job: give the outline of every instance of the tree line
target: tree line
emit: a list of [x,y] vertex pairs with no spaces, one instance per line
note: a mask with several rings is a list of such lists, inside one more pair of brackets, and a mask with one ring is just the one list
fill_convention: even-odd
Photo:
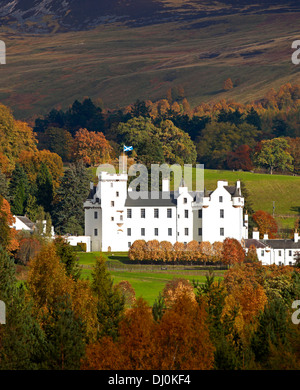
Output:
[[[299,106],[300,86],[288,84],[280,86],[279,91],[271,90],[259,100],[246,104],[223,100],[212,103],[203,103],[191,109],[182,87],[167,91],[167,97],[153,102],[148,100],[136,102],[122,109],[113,110],[104,107],[103,103],[86,98],[81,103],[77,100],[65,111],[54,109],[44,117],[36,119],[34,129],[39,141],[39,148],[45,148],[60,155],[64,161],[74,161],[78,156],[78,149],[87,164],[96,165],[104,159],[119,157],[124,144],[129,144],[135,147],[132,156],[138,162],[148,165],[149,161],[172,164],[179,164],[200,162],[205,164],[206,168],[217,169],[266,170],[271,173],[275,171],[298,174],[300,165],[299,156],[300,135],[299,130]],[[98,149],[99,160],[88,157],[93,155],[92,149],[87,146],[91,141]],[[148,145],[155,145],[151,149]]]

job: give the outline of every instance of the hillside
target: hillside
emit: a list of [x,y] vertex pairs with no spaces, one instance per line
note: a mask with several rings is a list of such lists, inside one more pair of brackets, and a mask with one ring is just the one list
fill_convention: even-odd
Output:
[[[210,3],[203,1],[140,1],[116,2],[97,2],[90,0],[91,7],[84,7],[85,12],[93,12],[96,18],[94,23],[90,15],[79,14],[79,1],[66,1],[62,3],[54,1],[35,2],[22,0],[11,2],[7,1],[1,2],[0,13],[2,22],[0,38],[7,44],[7,65],[0,67],[1,77],[0,101],[13,108],[16,118],[29,119],[46,113],[54,107],[66,108],[75,100],[88,96],[94,99],[101,98],[106,108],[124,107],[138,99],[153,100],[165,97],[169,88],[182,86],[190,104],[194,106],[202,102],[217,101],[221,99],[233,99],[243,103],[262,97],[271,87],[276,88],[287,82],[300,83],[300,68],[291,63],[291,44],[298,36],[299,7],[296,2],[266,1],[249,6],[246,1]],[[223,89],[223,83],[228,77],[232,78],[235,87],[226,93]],[[99,4],[103,5],[100,14],[112,16],[109,20],[99,19]],[[38,28],[42,20],[44,28]],[[115,18],[113,11],[120,13]],[[87,23],[80,23],[79,17]]]

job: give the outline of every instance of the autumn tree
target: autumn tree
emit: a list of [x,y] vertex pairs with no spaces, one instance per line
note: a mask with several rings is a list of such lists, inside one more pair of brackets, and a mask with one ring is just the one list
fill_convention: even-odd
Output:
[[42,243],[40,239],[34,235],[29,235],[25,233],[27,232],[19,232],[17,237],[18,239],[19,247],[14,255],[15,258],[17,262],[26,265],[38,254],[42,247]]
[[160,246],[162,254],[162,260],[167,263],[173,260],[174,255],[173,254],[173,246],[170,242],[166,241],[162,241],[161,243],[160,241]]
[[135,295],[135,291],[129,282],[125,280],[123,280],[116,285],[115,288],[120,291],[120,292],[124,297],[126,306],[130,307],[135,303],[136,299]]
[[278,230],[278,228],[277,224],[275,220],[270,214],[265,211],[261,210],[257,210],[253,215],[253,219],[258,227],[259,232],[260,234],[260,238],[264,238],[264,234],[268,234],[270,239],[275,238]]
[[191,240],[193,241],[188,242],[186,246],[186,250],[185,255],[186,255],[186,259],[192,263],[193,262],[199,261],[201,257],[200,250],[200,244],[195,240]]
[[251,148],[247,145],[239,145],[241,146],[237,147],[235,151],[231,152],[228,153],[227,158],[227,164],[230,169],[237,170],[251,171],[253,168],[253,164],[251,158],[251,152],[252,152]]
[[146,243],[145,250],[145,260],[149,260],[153,262],[155,262],[162,259],[162,252],[159,241],[157,240],[150,240]]
[[61,158],[57,153],[52,153],[48,150],[44,150],[33,152],[24,150],[20,154],[18,161],[25,171],[27,175],[29,181],[32,186],[34,186],[42,163],[47,166],[48,170],[52,177],[53,187],[54,193],[60,184],[60,181],[63,175],[63,163]]
[[222,260],[223,244],[222,242],[216,241],[212,244],[212,260],[215,262],[220,262]]
[[199,249],[201,260],[205,263],[211,260],[213,256],[213,249],[212,244],[208,241],[202,241],[199,245]]
[[232,78],[229,78],[225,80],[223,86],[223,90],[226,91],[230,91],[228,90],[233,89],[233,83],[231,79]]
[[0,137],[1,141],[0,150],[0,163],[3,169],[6,173],[10,174],[14,168],[14,166],[18,159],[22,151],[32,152],[36,152],[36,141],[35,136],[32,130],[27,123],[21,121],[15,120],[11,111],[9,108],[1,104],[0,107]]
[[135,261],[140,261],[144,260],[145,256],[145,247],[146,243],[145,240],[135,240],[129,249],[128,254],[129,259]]
[[173,246],[174,252],[174,261],[176,261],[178,262],[184,259],[185,250],[185,246],[184,243],[176,241]]
[[12,228],[12,226],[15,221],[15,219],[11,212],[10,205],[5,198],[0,197],[0,246],[9,252],[12,252],[18,249],[19,246],[16,235],[17,234],[15,228]]
[[73,150],[72,154],[74,161],[82,161],[85,165],[96,166],[100,164],[108,162],[110,159],[110,155],[112,151],[112,148],[102,132],[97,132],[89,131],[86,129],[81,129],[76,132],[74,139]]
[[223,243],[222,262],[227,265],[231,266],[235,264],[243,263],[245,259],[245,252],[238,240],[231,238],[226,238]]
[[155,354],[155,364],[154,369],[177,370],[207,370],[213,368],[214,358],[214,347],[210,339],[208,326],[206,321],[207,315],[204,305],[198,305],[195,300],[192,300],[189,294],[183,294],[177,298],[173,305],[164,314],[156,329],[155,336],[155,343],[156,347]]
[[164,298],[164,302],[167,308],[172,306],[180,296],[184,295],[188,295],[191,301],[194,301],[195,299],[194,289],[192,284],[187,280],[182,278],[175,278],[166,283],[162,293],[162,297]]
[[30,266],[27,283],[29,296],[33,299],[34,304],[34,308],[37,318],[42,318],[42,316],[49,313],[60,298],[66,295],[71,296],[72,288],[72,282],[66,274],[64,265],[62,263],[56,251],[55,245],[52,243],[47,245],[43,246],[42,250],[33,258],[29,265]]

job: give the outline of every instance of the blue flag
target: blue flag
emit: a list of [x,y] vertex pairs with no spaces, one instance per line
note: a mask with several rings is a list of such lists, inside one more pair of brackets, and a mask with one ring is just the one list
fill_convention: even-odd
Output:
[[124,152],[132,151],[133,150],[133,146],[125,146],[124,144]]

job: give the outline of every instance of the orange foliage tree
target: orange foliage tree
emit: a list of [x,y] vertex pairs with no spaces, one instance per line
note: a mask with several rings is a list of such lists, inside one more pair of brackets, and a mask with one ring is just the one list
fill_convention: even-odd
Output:
[[141,261],[145,259],[145,251],[146,241],[144,240],[137,240],[133,242],[128,252],[128,256],[130,260]]
[[160,322],[156,323],[153,319],[151,309],[143,299],[139,298],[133,307],[127,311],[120,325],[119,337],[115,342],[110,338],[106,337],[87,346],[86,355],[82,363],[82,369],[93,370],[113,369],[120,370],[157,370],[166,369],[170,370],[199,369],[213,369],[214,353],[214,348],[210,339],[206,321],[207,315],[203,305],[198,305],[195,300],[191,300],[190,295],[182,294],[175,302],[172,307],[166,310]]
[[80,129],[76,132],[73,147],[73,157],[75,161],[82,161],[88,165],[95,166],[99,164],[107,162],[110,160],[110,156],[113,150],[109,143],[102,132],[93,132],[86,129]]
[[19,245],[17,238],[17,234],[16,229],[11,227],[15,221],[15,219],[11,212],[10,205],[7,200],[0,196],[0,243],[4,249],[10,252],[14,251],[18,249]]
[[223,263],[228,265],[229,266],[233,265],[234,264],[243,263],[245,259],[245,252],[238,240],[231,238],[226,238],[223,243],[222,260]]
[[264,211],[260,210],[259,210],[254,213],[252,217],[256,224],[257,224],[260,234],[260,238],[263,238],[264,234],[268,234],[270,239],[274,239],[278,230],[278,227],[276,222],[274,218],[268,213]]
[[60,156],[47,150],[44,150],[35,152],[26,151],[20,152],[19,162],[24,169],[31,184],[35,182],[39,171],[41,163],[45,164],[51,173],[54,190],[59,187],[61,177],[63,176],[63,164],[62,160]]

